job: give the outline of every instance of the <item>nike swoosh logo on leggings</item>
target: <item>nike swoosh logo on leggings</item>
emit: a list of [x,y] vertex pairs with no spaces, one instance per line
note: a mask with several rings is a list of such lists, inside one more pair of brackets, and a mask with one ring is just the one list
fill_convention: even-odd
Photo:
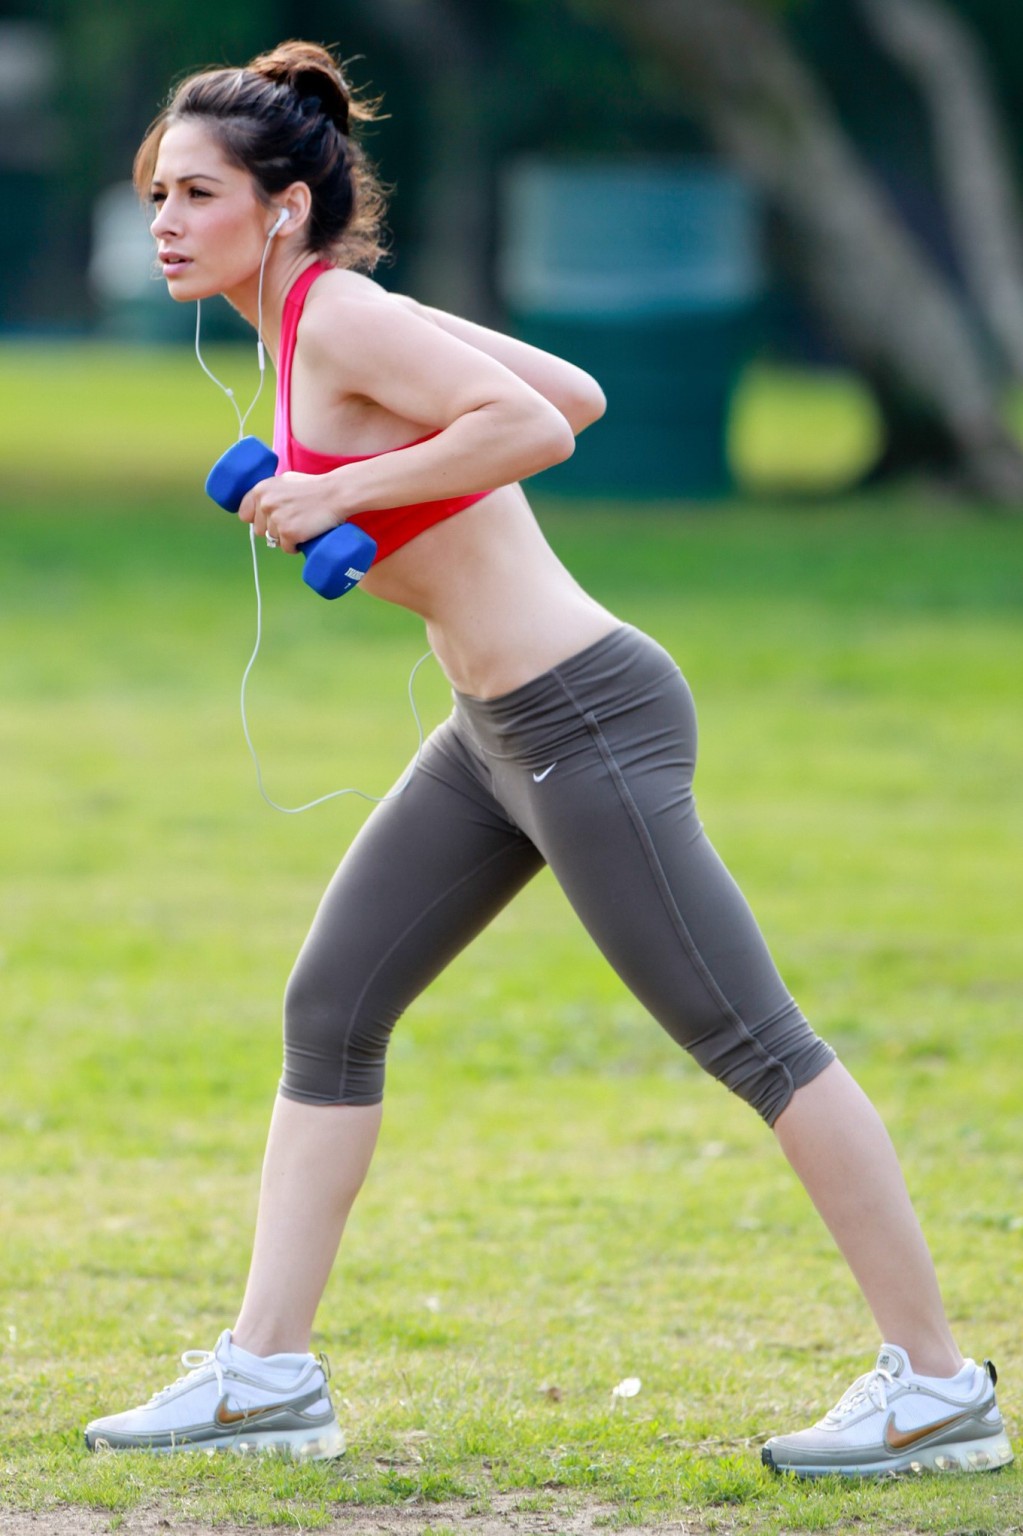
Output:
[[557,765],[557,760],[540,773],[533,772],[532,776],[535,783],[541,783],[553,770]]

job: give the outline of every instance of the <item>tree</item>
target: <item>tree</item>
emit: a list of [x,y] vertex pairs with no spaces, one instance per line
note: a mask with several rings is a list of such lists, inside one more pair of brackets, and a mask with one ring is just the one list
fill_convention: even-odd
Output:
[[858,0],[859,8],[877,41],[917,84],[929,114],[939,170],[955,244],[970,295],[1007,367],[1016,379],[1023,379],[1023,222],[1006,140],[983,56],[970,29],[943,0]]
[[485,26],[488,12],[458,0],[374,0],[372,22],[389,37],[393,45],[414,60],[422,83],[418,109],[427,150],[419,192],[418,260],[413,260],[414,286],[441,307],[458,308],[477,318],[492,318],[489,279],[493,212],[494,156],[492,117],[486,106],[492,54],[486,45]]
[[[660,57],[668,79],[724,155],[759,187],[779,220],[785,262],[839,344],[872,385],[887,423],[889,442],[883,472],[925,469],[954,475],[973,491],[1009,504],[1023,496],[1023,453],[1003,423],[997,375],[958,296],[900,220],[842,129],[823,94],[774,13],[745,0],[592,0],[643,58]],[[876,0],[874,8],[897,7],[896,0]],[[917,23],[928,6],[917,6]]]

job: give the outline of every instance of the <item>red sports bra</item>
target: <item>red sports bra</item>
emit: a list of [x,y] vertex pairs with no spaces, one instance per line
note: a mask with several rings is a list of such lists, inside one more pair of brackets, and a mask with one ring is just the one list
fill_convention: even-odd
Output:
[[[274,448],[278,456],[278,474],[291,470],[311,474],[323,474],[348,464],[380,456],[376,454],[337,456],[324,454],[307,448],[296,440],[291,432],[290,405],[292,364],[298,325],[309,289],[320,273],[332,269],[327,262],[315,262],[300,275],[287,294],[283,309],[277,375],[274,439]],[[378,543],[376,562],[382,560],[428,528],[480,500],[491,492],[482,492],[404,506],[356,513],[348,519],[366,531]],[[390,451],[401,451],[437,435],[435,431],[420,439]]]

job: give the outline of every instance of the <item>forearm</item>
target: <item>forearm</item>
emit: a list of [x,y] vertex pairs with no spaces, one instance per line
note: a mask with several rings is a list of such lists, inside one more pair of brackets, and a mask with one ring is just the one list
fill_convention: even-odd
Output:
[[400,296],[401,302],[443,330],[501,363],[551,403],[568,421],[574,433],[578,434],[605,412],[606,400],[599,384],[585,371],[563,359],[505,334],[420,303],[406,296]]
[[238,513],[259,535],[268,532],[288,551],[360,513],[486,492],[518,481],[567,459],[574,450],[574,432],[565,412],[506,366],[401,304],[360,290],[353,296],[344,288],[326,293],[304,345],[303,359],[314,388],[328,394],[374,403],[399,423],[448,423],[412,446],[361,458],[319,476],[290,471],[258,483],[243,499]]
[[341,467],[319,478],[329,495],[338,522],[356,513],[486,491],[524,479],[570,457],[574,446],[572,435],[562,416],[537,402],[538,407],[512,411],[505,405],[485,406],[464,414],[435,436],[420,444]]

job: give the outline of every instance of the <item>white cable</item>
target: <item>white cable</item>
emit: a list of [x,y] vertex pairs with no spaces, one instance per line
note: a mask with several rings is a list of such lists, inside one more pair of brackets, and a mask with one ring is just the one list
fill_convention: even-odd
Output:
[[239,429],[239,440],[243,439],[246,423],[261,395],[265,377],[265,350],[262,334],[262,305],[264,269],[273,234],[269,234],[266,241],[260,264],[257,297],[257,355],[259,371],[259,381],[253,398],[243,416],[240,411],[233,391],[214,375],[203,359],[200,348],[201,300],[197,300],[195,351],[199,363],[203,371],[224,393],[230,401],[237,417]]
[[258,569],[256,537],[250,524],[250,542],[256,598],[256,635],[254,648],[242,678],[240,697],[241,715],[245,739],[255,767],[258,790],[266,803],[274,809],[285,814],[298,814],[335,798],[347,795],[355,795],[374,804],[383,804],[401,794],[408,785],[419,763],[424,743],[424,730],[414,697],[414,680],[421,666],[434,654],[429,650],[415,663],[409,677],[408,689],[409,699],[418,734],[418,743],[414,758],[396,785],[383,796],[375,796],[355,788],[343,788],[330,792],[297,807],[286,807],[275,801],[265,790],[258,756],[249,729],[246,707],[246,692],[248,680],[260,649],[262,633],[262,597]]
[[[269,796],[264,787],[261,766],[249,729],[246,707],[246,693],[248,680],[260,650],[262,638],[262,598],[254,527],[250,524],[249,530],[256,601],[256,636],[253,650],[243,674],[240,693],[240,706],[244,737],[255,767],[258,790],[265,802],[272,808],[284,814],[299,814],[337,797],[353,795],[375,804],[382,804],[400,795],[408,785],[419,763],[424,743],[424,730],[414,697],[414,681],[421,665],[434,654],[429,650],[415,663],[409,676],[408,695],[418,734],[418,743],[414,758],[396,785],[383,796],[374,796],[356,788],[346,787],[330,792],[297,807],[284,807]],[[259,381],[256,392],[243,416],[240,411],[233,391],[212,373],[202,357],[200,347],[201,301],[197,301],[195,352],[201,368],[229,399],[238,419],[239,441],[244,437],[245,425],[261,394],[265,375],[265,352],[262,334],[262,305],[264,272],[267,256],[273,237],[273,232],[267,237],[260,265],[257,295],[257,354],[259,369]]]

